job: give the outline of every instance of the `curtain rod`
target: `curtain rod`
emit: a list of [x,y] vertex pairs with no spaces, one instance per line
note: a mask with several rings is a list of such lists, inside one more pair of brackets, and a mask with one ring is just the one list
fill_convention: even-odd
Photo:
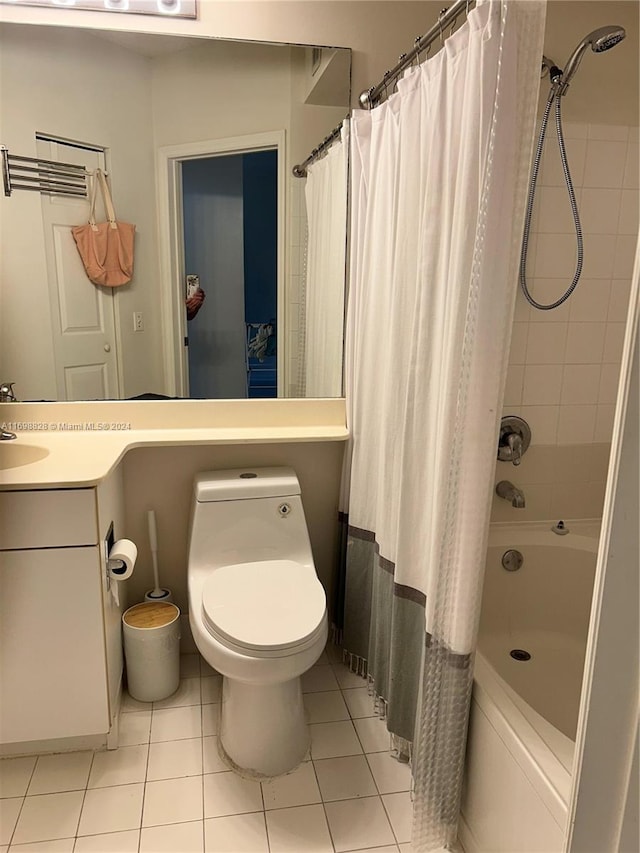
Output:
[[344,121],[349,118],[348,114],[345,119],[335,128],[331,132],[317,147],[313,149],[310,155],[300,164],[294,166],[292,172],[295,177],[302,178],[307,176],[307,166],[313,162],[330,146],[332,142],[340,136]]
[[[469,8],[476,0],[455,0],[451,7],[442,9],[438,17],[437,23],[425,34],[416,39],[413,49],[407,54],[402,54],[397,64],[390,70],[386,72],[381,82],[360,94],[359,101],[362,107],[366,109],[372,109],[379,101],[388,88],[389,84],[402,74],[412,64],[414,59],[424,50],[428,48],[437,38],[444,39],[444,29],[450,25],[454,26],[458,17],[462,14],[468,14]],[[295,177],[301,178],[307,175],[306,167],[316,160],[339,135],[342,127],[342,121],[311,153],[302,163],[293,167],[292,172]]]
[[437,38],[444,39],[444,31],[451,23],[452,27],[461,14],[468,14],[469,8],[475,0],[456,0],[450,7],[441,9],[437,23],[424,35],[416,38],[413,49],[409,53],[401,55],[397,64],[385,73],[381,82],[360,94],[359,101],[363,109],[372,109],[386,92],[391,82],[395,83],[396,79],[412,64],[414,59],[424,50],[428,48]]

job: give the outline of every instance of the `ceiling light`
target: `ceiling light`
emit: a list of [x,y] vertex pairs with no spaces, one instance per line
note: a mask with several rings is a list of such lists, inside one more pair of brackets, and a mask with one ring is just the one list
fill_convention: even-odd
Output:
[[110,12],[142,14],[164,17],[168,16],[186,18],[197,18],[196,0],[0,0],[0,5],[25,6],[35,6],[53,8],[58,8]]

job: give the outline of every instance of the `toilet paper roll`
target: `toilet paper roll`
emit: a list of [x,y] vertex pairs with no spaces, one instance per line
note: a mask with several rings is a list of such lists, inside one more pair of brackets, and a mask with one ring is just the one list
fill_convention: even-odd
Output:
[[109,553],[107,566],[109,575],[113,580],[120,581],[126,580],[132,575],[137,557],[137,546],[131,540],[125,539],[121,539],[116,541]]

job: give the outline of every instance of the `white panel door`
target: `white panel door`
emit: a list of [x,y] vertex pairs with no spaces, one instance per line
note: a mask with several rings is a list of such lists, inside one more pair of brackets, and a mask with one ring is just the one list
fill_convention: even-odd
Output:
[[[42,195],[42,210],[52,322],[58,399],[68,401],[119,398],[114,300],[113,289],[94,285],[87,276],[71,233],[71,226],[85,224],[89,216],[89,200],[82,198]],[[38,156],[52,160],[83,165],[88,169],[105,168],[105,152],[84,149],[68,143],[38,141]],[[104,213],[99,199],[97,219],[104,219]]]

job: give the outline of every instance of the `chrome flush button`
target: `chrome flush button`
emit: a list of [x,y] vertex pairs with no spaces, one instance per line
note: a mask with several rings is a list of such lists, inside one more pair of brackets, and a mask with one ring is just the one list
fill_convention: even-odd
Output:
[[291,506],[287,503],[282,503],[278,508],[278,512],[281,517],[287,517],[291,512]]

